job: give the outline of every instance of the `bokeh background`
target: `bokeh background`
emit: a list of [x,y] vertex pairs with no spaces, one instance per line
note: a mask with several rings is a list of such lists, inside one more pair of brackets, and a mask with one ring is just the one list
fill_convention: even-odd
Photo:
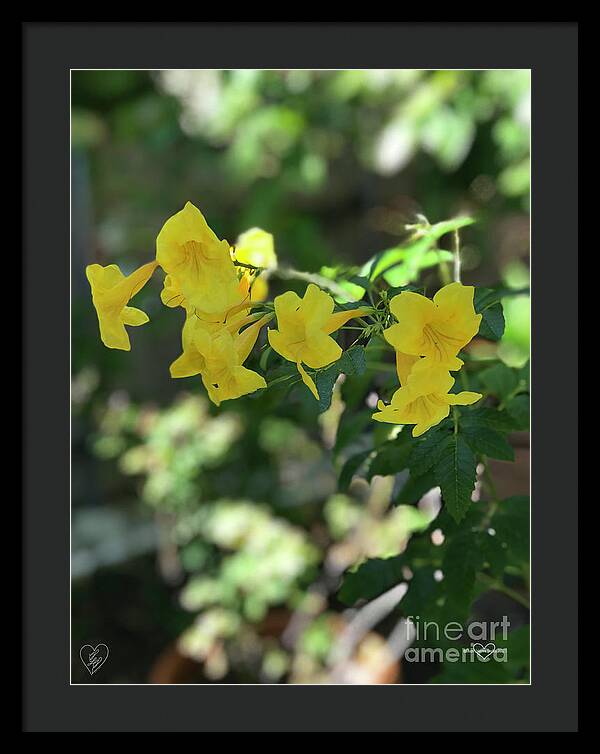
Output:
[[[107,643],[111,656],[93,680],[106,683],[188,682],[302,682],[323,680],[343,622],[344,609],[333,597],[340,570],[354,559],[392,554],[420,524],[416,510],[382,509],[386,480],[380,477],[347,495],[336,494],[336,474],[348,451],[360,446],[360,430],[367,425],[368,376],[344,399],[349,418],[335,434],[343,407],[339,401],[321,418],[300,387],[283,398],[276,392],[224,404],[218,411],[208,403],[199,379],[171,381],[167,367],[180,353],[181,312],[162,307],[158,274],[136,299],[153,321],[133,332],[130,354],[103,348],[84,273],[87,263],[118,264],[127,272],[153,258],[155,239],[164,221],[189,200],[199,206],[219,236],[232,241],[255,225],[273,233],[280,263],[323,275],[336,265],[359,266],[378,251],[401,244],[406,228],[420,213],[433,223],[466,211],[479,221],[461,233],[463,282],[526,289],[529,281],[529,214],[530,73],[522,70],[464,71],[382,70],[333,71],[189,70],[151,71],[94,70],[72,72],[72,601],[73,683],[90,681],[77,653],[83,644]],[[529,352],[529,296],[525,293],[505,299],[507,327],[497,353],[513,367],[523,364]],[[374,669],[388,631],[385,624],[361,643],[358,682],[384,682]],[[431,668],[406,678],[426,682],[436,674]],[[272,296],[296,284],[271,280]]]

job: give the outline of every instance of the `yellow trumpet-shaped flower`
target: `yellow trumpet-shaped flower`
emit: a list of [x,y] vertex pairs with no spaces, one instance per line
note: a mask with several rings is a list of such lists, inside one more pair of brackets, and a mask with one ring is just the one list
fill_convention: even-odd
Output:
[[429,358],[423,358],[414,364],[406,381],[394,394],[389,405],[385,405],[382,401],[377,402],[379,411],[371,417],[377,421],[395,424],[415,424],[412,433],[414,437],[419,436],[448,416],[451,405],[471,405],[483,397],[479,393],[464,391],[454,395],[448,392],[453,386],[455,381],[446,368],[435,363]]
[[202,323],[202,327],[210,332],[215,332],[225,325],[229,325],[235,320],[240,320],[248,313],[250,305],[250,281],[243,277],[238,283],[238,292],[241,302],[223,312],[204,312],[192,306],[187,306],[182,294],[175,286],[170,275],[166,275],[160,295],[162,303],[171,308],[182,306],[186,311],[188,316],[193,315],[195,319]]
[[126,277],[115,264],[104,267],[95,263],[86,267],[86,275],[91,287],[93,303],[97,313],[101,338],[106,347],[129,351],[131,347],[129,336],[124,326],[139,326],[149,321],[149,317],[142,310],[126,305],[135,296],[147,282],[156,268],[157,262],[152,262],[142,266]]
[[432,300],[413,292],[403,292],[393,298],[390,303],[390,309],[398,322],[384,331],[384,337],[395,349],[409,355],[429,357],[436,363],[452,370],[460,369],[463,362],[457,358],[458,352],[477,334],[481,320],[481,314],[476,314],[473,307],[474,287],[455,282],[444,287],[437,292]]
[[415,364],[422,359],[418,356],[413,356],[396,350],[396,369],[399,381],[401,386],[406,384],[409,376]]
[[303,367],[303,363],[313,369],[325,367],[340,358],[342,350],[336,341],[329,336],[352,318],[363,315],[368,309],[347,310],[333,314],[334,299],[311,282],[308,286],[302,300],[295,292],[289,291],[276,297],[274,301],[278,330],[268,330],[269,343],[274,350],[286,359],[296,364],[303,381],[318,400],[319,396],[315,383]]
[[192,312],[188,312],[182,331],[182,354],[171,364],[170,373],[173,378],[182,378],[196,375],[206,370],[206,362],[207,344],[225,328],[233,337],[238,336],[241,329],[249,324],[260,325],[258,328],[243,332],[244,338],[240,343],[244,344],[250,336],[255,334],[252,344],[245,357],[248,355],[257,338],[259,329],[270,319],[272,315],[266,315],[257,322],[258,315],[247,315],[242,311],[225,323],[207,325],[205,321],[200,319]]
[[156,259],[167,275],[166,285],[167,293],[163,292],[162,301],[170,306],[182,305],[186,308],[209,314],[227,311],[241,303],[243,299],[237,274],[231,256],[229,243],[225,240],[220,240],[210,228],[199,209],[188,201],[184,208],[165,222],[157,238],[156,247]]
[[[260,330],[269,320],[272,315],[266,315],[257,321],[254,315],[247,316],[219,329],[212,333],[206,330],[193,314],[189,314],[182,333],[183,353],[171,366],[171,374],[173,378],[186,377],[200,374],[211,400],[218,406],[223,400],[236,398],[267,386],[261,375],[242,366],[255,344]],[[239,329],[250,322],[252,323],[240,333]]]
[[257,302],[266,300],[268,293],[268,271],[277,266],[277,258],[275,253],[273,235],[259,228],[253,228],[239,235],[233,253],[235,261],[254,266],[263,270],[259,276],[253,270],[245,270],[244,276],[251,284],[250,292],[252,301]]

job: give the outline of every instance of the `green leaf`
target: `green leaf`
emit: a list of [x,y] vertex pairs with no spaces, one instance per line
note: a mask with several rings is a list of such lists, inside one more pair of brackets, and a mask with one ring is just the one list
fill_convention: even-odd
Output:
[[451,261],[453,256],[450,252],[443,250],[434,250],[424,251],[420,250],[417,252],[414,251],[394,261],[395,256],[391,255],[383,259],[382,262],[389,265],[385,269],[382,274],[385,281],[392,287],[400,286],[416,279],[420,271],[437,265],[443,261]]
[[338,593],[338,600],[347,605],[352,605],[359,599],[371,600],[404,580],[402,570],[404,563],[404,557],[401,555],[390,558],[384,559],[370,559],[361,564],[355,571],[345,572],[342,585]]
[[461,435],[457,434],[451,436],[445,441],[444,446],[435,464],[434,473],[437,484],[441,487],[442,498],[447,507],[449,512],[457,523],[461,521],[468,511],[471,504],[471,495],[475,486],[476,472],[476,459],[469,445]]
[[528,360],[518,371],[519,377],[523,384],[525,392],[529,392],[530,386],[530,364]]
[[394,475],[404,470],[407,466],[412,447],[408,433],[402,432],[395,441],[385,443],[376,450],[376,454],[372,459],[370,463],[367,478],[370,481],[374,475],[388,476]]
[[390,287],[387,291],[388,298],[390,299],[399,294],[406,291],[414,292],[423,295],[425,294],[425,288],[422,286],[417,286],[408,284],[410,285],[394,286]]
[[[371,261],[371,267],[369,275],[371,281],[375,281],[378,277],[387,273],[391,273],[392,269],[396,269],[399,264],[407,265],[407,261],[417,259],[423,254],[429,250],[434,241],[426,237],[420,237],[415,240],[411,240],[407,244],[384,250],[375,255]],[[410,282],[410,276],[405,279],[406,273],[403,275],[396,275],[401,279],[394,282],[386,281],[393,286],[399,286]]]
[[481,313],[482,317],[479,330],[479,335],[487,340],[498,341],[504,333],[505,325],[505,321],[499,292],[492,289],[484,288],[476,288],[474,296],[474,306],[476,313]]
[[319,401],[319,407],[321,412],[327,410],[331,404],[333,388],[338,377],[343,373],[348,375],[365,373],[366,365],[365,347],[359,346],[355,346],[342,353],[341,357],[330,366],[316,374],[315,381],[320,398]]
[[371,450],[367,450],[350,457],[344,464],[340,473],[338,484],[338,488],[340,492],[344,492],[348,489],[353,477],[370,456],[373,451]]
[[514,450],[506,438],[500,433],[490,429],[469,428],[468,430],[464,430],[463,434],[474,452],[496,459],[506,461],[514,461],[515,457]]
[[505,410],[511,417],[515,421],[515,430],[525,430],[529,429],[529,418],[530,406],[529,395],[523,394],[519,394],[508,401],[505,405]]
[[432,266],[453,257],[448,251],[431,249],[441,237],[453,231],[474,223],[474,218],[466,217],[459,217],[432,225],[424,223],[415,228],[412,238],[404,244],[378,253],[364,267],[370,270],[369,277],[372,282],[382,275],[390,286],[399,286],[410,282],[416,278],[420,269]]
[[442,666],[442,672],[431,680],[432,684],[454,685],[475,684],[511,684],[515,679],[506,665],[492,660],[488,662],[477,661],[471,662],[444,662]]
[[394,506],[405,504],[417,503],[425,494],[438,485],[432,469],[420,476],[413,475],[412,472],[393,502]]
[[401,603],[402,614],[406,617],[414,617],[418,615],[421,621],[436,619],[439,609],[436,603],[442,591],[442,584],[436,581],[434,574],[437,569],[430,565],[424,565],[415,569],[412,577],[408,583],[408,591]]
[[473,532],[469,531],[457,535],[451,539],[446,549],[442,564],[443,580],[445,598],[444,612],[447,617],[462,622],[468,617],[469,610],[475,594],[475,581],[477,572],[482,568],[485,558],[478,539]]
[[510,461],[514,461],[514,450],[504,435],[500,432],[481,421],[478,415],[473,412],[461,415],[460,424],[460,432],[466,439],[473,451],[477,453],[501,460]]
[[515,421],[505,410],[489,407],[484,407],[471,410],[462,414],[460,419],[461,427],[472,422],[485,427],[502,432],[510,432],[516,430]]
[[499,541],[504,544],[509,554],[519,562],[528,563],[530,554],[529,549],[529,496],[514,496],[501,502],[493,518],[491,525],[495,531]]
[[490,534],[488,530],[477,533],[477,543],[483,557],[482,566],[488,568],[493,576],[497,578],[502,579],[507,562],[507,552],[503,542],[496,534]]
[[519,384],[519,377],[517,372],[501,362],[491,367],[487,368],[480,373],[479,377],[488,392],[502,400],[506,398],[516,390]]
[[475,218],[468,216],[462,216],[437,223],[431,226],[427,232],[427,235],[437,240],[448,233],[452,232],[471,225],[476,222]]
[[372,410],[360,411],[357,412],[345,410],[338,426],[334,451],[336,454],[354,440],[371,423]]
[[445,420],[439,425],[429,430],[422,436],[414,440],[412,447],[412,451],[409,460],[409,466],[411,470],[411,475],[418,476],[422,476],[433,467],[439,455],[448,436],[448,432],[452,425],[449,420]]

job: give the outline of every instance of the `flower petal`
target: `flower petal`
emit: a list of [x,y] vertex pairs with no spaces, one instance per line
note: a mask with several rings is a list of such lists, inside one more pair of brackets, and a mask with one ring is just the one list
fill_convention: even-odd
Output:
[[275,297],[274,304],[279,330],[282,330],[296,321],[296,312],[299,310],[303,300],[293,291],[287,291]]
[[127,351],[131,351],[131,346],[130,339],[123,322],[119,316],[115,317],[108,317],[98,314],[100,335],[102,341],[105,346],[109,348]]
[[347,310],[334,313],[335,314],[330,315],[323,329],[326,334],[330,334],[336,331],[353,318],[360,317],[368,313],[371,310],[368,308],[356,308],[358,309]]
[[202,378],[210,399],[215,405],[219,405],[222,401],[238,398],[262,388],[266,388],[266,382],[262,376],[257,373],[242,366],[235,366],[226,372],[219,378],[218,382],[214,382],[212,377],[203,373]]
[[212,313],[223,312],[240,303],[243,297],[239,290],[239,282],[230,252],[230,247],[227,241],[219,239],[209,227],[201,212],[195,206],[188,202],[183,209],[167,220],[157,237],[156,246],[157,250],[156,259],[167,274],[171,276],[171,285],[182,293],[185,300],[184,305],[203,312]]
[[415,363],[408,378],[407,383],[414,397],[424,396],[430,394],[447,394],[454,384],[455,380],[449,373],[448,369],[443,366],[436,363],[431,358],[424,358]]
[[122,315],[122,320],[125,325],[134,326],[140,326],[148,322],[149,318],[147,314],[138,308],[126,306],[123,310]]
[[200,374],[205,367],[205,359],[196,351],[185,351],[170,365],[170,373],[172,378],[183,378],[193,376]]
[[300,374],[303,382],[309,389],[313,395],[317,400],[321,400],[315,383],[312,378],[308,374],[303,367],[301,362],[297,362],[297,367]]
[[302,346],[300,352],[300,359],[311,368],[316,369],[324,367],[339,359],[343,353],[342,349],[336,341],[330,336],[326,335],[322,332],[316,331],[311,336]]
[[399,381],[402,386],[407,384],[408,378],[414,365],[420,360],[421,357],[407,354],[400,351],[396,351],[396,369]]
[[307,286],[302,303],[302,314],[306,329],[307,334],[311,333],[315,330],[322,330],[333,311],[335,303],[332,297],[312,282]]
[[471,405],[481,399],[483,395],[479,393],[470,391],[463,391],[457,394],[448,394],[446,397],[450,405]]
[[260,329],[272,319],[272,314],[265,315],[242,331],[236,339],[236,349],[240,365],[245,362],[253,348],[259,335]]

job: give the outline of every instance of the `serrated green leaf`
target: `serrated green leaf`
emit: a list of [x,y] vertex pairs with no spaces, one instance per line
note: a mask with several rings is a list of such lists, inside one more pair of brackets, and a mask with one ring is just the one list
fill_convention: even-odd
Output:
[[461,416],[460,431],[467,441],[474,452],[504,461],[514,461],[514,450],[506,438],[502,433],[479,421],[477,416],[468,415]]
[[484,288],[476,288],[474,296],[474,306],[476,313],[481,313],[482,317],[479,331],[479,335],[487,340],[498,341],[504,333],[505,325],[504,315],[499,292],[492,289]]
[[461,427],[472,422],[485,427],[502,432],[510,432],[516,430],[515,420],[504,410],[488,407],[483,407],[470,410],[461,414]]
[[359,599],[371,600],[403,581],[402,569],[404,564],[404,558],[402,554],[391,558],[383,559],[369,559],[359,566],[355,571],[351,571],[344,574],[342,585],[337,595],[339,600],[346,605],[352,605]]
[[441,487],[442,498],[450,513],[456,522],[460,522],[468,511],[471,504],[471,495],[475,486],[476,472],[476,460],[472,450],[464,438],[456,434],[448,437],[435,464],[434,473],[437,484]]
[[321,371],[316,374],[315,381],[320,398],[319,401],[319,408],[321,412],[327,410],[331,404],[333,388],[338,377],[343,373],[349,375],[357,374],[358,375],[363,374],[366,368],[366,359],[364,346],[355,346],[342,353],[340,359],[327,368]]
[[492,575],[500,580],[503,576],[507,561],[507,552],[501,539],[495,534],[491,534],[489,530],[476,533],[478,545],[483,557],[483,561],[482,566],[489,569]]
[[529,562],[529,496],[514,496],[504,500],[499,504],[498,509],[493,518],[491,525],[495,531],[499,541],[504,543],[509,554],[520,562]]
[[415,476],[422,476],[434,465],[443,447],[444,442],[447,438],[451,424],[448,420],[444,420],[440,425],[429,430],[423,435],[413,441],[412,449],[409,461],[409,466],[411,470],[411,474]]
[[461,622],[468,617],[469,609],[474,598],[476,573],[482,568],[485,561],[485,557],[480,544],[479,538],[474,532],[468,531],[459,534],[451,539],[446,549],[442,564],[443,579],[445,597],[444,614],[448,617]]
[[504,461],[514,461],[515,457],[514,450],[506,438],[498,432],[488,429],[482,431],[466,432],[462,433],[466,436],[467,441],[474,452],[496,459]]

